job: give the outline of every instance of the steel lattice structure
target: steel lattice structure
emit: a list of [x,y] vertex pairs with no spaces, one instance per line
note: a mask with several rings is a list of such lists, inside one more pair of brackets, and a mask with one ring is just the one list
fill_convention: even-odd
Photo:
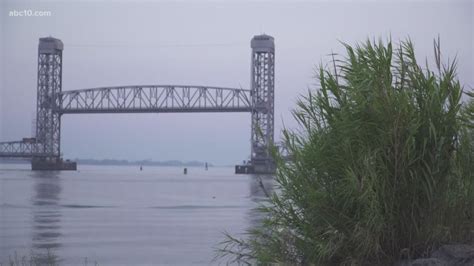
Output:
[[164,85],[130,86],[108,87],[67,91],[62,91],[62,58],[63,44],[61,40],[50,37],[40,38],[38,49],[38,68],[37,99],[36,138],[25,138],[21,141],[5,142],[0,142],[0,157],[21,157],[38,158],[49,162],[60,161],[61,116],[65,114],[84,113],[156,113],[179,112],[251,112],[251,164],[257,172],[271,172],[274,167],[273,161],[268,148],[273,145],[274,126],[274,54],[275,50],[273,37],[266,35],[257,35],[251,41],[252,54],[251,59],[251,90],[242,89],[200,86]]
[[44,153],[44,147],[41,143],[26,141],[13,141],[9,142],[0,142],[0,151],[1,157],[23,158],[36,157],[48,157],[48,154]]
[[254,37],[251,42],[252,51],[251,64],[251,81],[252,103],[253,108],[251,118],[251,162],[257,172],[271,172],[273,167],[273,160],[270,153],[269,147],[273,145],[274,129],[274,76],[275,72],[274,41],[273,37],[266,35],[260,35]]
[[37,148],[48,157],[60,157],[60,129],[61,123],[60,118],[60,114],[53,110],[59,106],[59,96],[62,90],[62,56],[63,44],[60,40],[49,37],[47,38],[40,38],[40,43],[38,48],[37,103],[36,132],[36,138],[37,142],[43,144]]
[[109,87],[61,92],[60,97],[60,103],[59,108],[55,111],[62,114],[71,113],[141,113],[152,112],[156,113],[175,112],[251,112],[250,95],[250,91],[241,89],[194,86],[164,85],[149,85],[144,86]]

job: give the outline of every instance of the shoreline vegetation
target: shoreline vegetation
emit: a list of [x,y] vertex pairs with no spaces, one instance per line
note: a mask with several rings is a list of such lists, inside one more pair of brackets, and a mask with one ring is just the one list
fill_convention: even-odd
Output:
[[[140,160],[134,161],[114,159],[75,159],[71,160],[83,165],[103,165],[126,166],[175,166],[182,167],[180,166],[195,167],[205,167],[206,162],[196,161],[197,160],[191,161],[170,160],[164,161]],[[29,164],[31,160],[25,159],[13,159],[1,158],[0,163],[10,163]],[[211,163],[207,163],[209,167],[216,167]]]
[[434,62],[417,61],[413,43],[409,39],[398,42],[369,40],[355,45],[342,44],[345,48],[345,55],[334,55],[328,64],[321,65],[316,74],[320,87],[310,91],[298,101],[293,113],[300,127],[293,130],[282,130],[291,160],[286,162],[275,153],[277,164],[276,189],[258,210],[263,218],[260,226],[249,230],[243,239],[226,234],[217,249],[216,260],[248,265],[474,265],[474,93],[471,87],[463,88],[456,75],[456,60],[442,61],[439,39],[434,41]]
[[[56,266],[63,265],[61,260],[58,256],[53,253],[51,249],[46,249],[44,253],[42,253],[31,250],[28,255],[24,255],[17,253],[19,252],[14,252],[14,254],[9,256],[5,262],[0,260],[0,266]],[[84,259],[80,264],[76,264],[74,265],[89,266],[97,266],[100,264],[96,261],[91,261],[85,256]]]

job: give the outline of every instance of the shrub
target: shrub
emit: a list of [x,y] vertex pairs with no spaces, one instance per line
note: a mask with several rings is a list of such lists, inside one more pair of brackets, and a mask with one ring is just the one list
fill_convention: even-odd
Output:
[[298,130],[284,130],[285,140],[292,159],[286,163],[277,157],[278,167],[276,178],[277,189],[260,209],[264,216],[261,227],[250,230],[248,239],[242,240],[229,236],[221,245],[219,256],[231,256],[229,261],[246,263],[321,264],[344,264],[348,265],[389,264],[401,258],[415,258],[425,256],[442,243],[469,241],[473,234],[474,224],[474,166],[473,101],[467,106],[461,101],[463,90],[456,76],[456,61],[444,65],[441,61],[439,42],[434,42],[435,71],[430,70],[427,62],[423,68],[417,63],[412,41],[403,41],[394,49],[391,42],[368,42],[354,47],[344,44],[348,56],[341,59],[334,58],[328,66],[321,66],[318,74],[320,89],[300,99],[293,113],[300,125]]

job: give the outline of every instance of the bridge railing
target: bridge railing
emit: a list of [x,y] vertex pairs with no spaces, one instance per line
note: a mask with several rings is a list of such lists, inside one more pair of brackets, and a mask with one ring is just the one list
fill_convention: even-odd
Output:
[[61,92],[59,100],[59,107],[57,111],[61,113],[113,113],[154,112],[250,112],[251,110],[250,91],[242,89],[197,86],[157,85],[151,85],[149,86],[140,86],[110,87],[65,91]]

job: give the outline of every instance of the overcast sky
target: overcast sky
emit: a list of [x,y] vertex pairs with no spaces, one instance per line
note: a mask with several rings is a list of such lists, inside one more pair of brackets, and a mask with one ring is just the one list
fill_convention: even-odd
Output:
[[[433,39],[440,35],[443,55],[450,58],[459,57],[459,77],[466,88],[473,88],[474,1],[319,1],[313,2],[271,1],[180,1],[176,3],[160,1],[0,1],[0,141],[15,140],[31,135],[32,120],[35,116],[38,37],[52,36],[63,40],[63,90],[69,90],[105,86],[152,84],[183,84],[249,88],[250,67],[250,40],[254,35],[264,33],[274,36],[276,48],[275,119],[277,140],[283,123],[288,127],[295,127],[290,112],[299,96],[315,85],[314,70],[316,65],[329,61],[329,52],[344,52],[339,40],[352,44],[370,38],[391,38],[395,41],[411,36],[419,58],[432,57]],[[232,164],[247,159],[250,153],[250,113],[211,113],[207,114],[97,114],[63,115],[62,120],[62,150],[65,158],[110,158],[136,160],[146,159],[161,160],[198,160],[221,164]],[[51,11],[51,17],[10,17],[10,10]]]

